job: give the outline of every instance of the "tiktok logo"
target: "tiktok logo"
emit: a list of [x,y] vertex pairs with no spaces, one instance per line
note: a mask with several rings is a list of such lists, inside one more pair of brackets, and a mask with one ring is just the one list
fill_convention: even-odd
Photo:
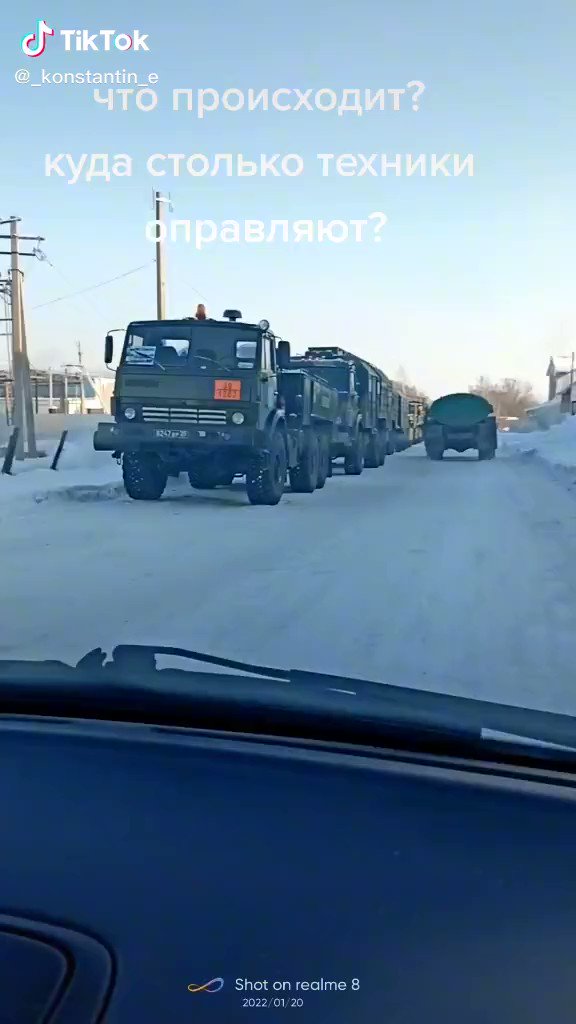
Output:
[[37,22],[36,32],[25,35],[21,42],[21,47],[24,54],[30,57],[37,57],[43,54],[45,50],[47,37],[54,35],[54,30],[48,26],[46,22],[43,20]]

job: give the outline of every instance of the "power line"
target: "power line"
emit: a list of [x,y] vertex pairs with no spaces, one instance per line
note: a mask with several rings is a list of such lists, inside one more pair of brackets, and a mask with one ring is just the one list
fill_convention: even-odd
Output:
[[[59,267],[55,266],[45,253],[38,248],[36,254],[39,261],[47,262],[51,269],[57,273],[72,291],[74,295],[75,284],[66,277]],[[95,313],[99,319],[105,319],[103,312],[93,300],[93,299],[86,296],[81,296],[81,300],[84,304],[83,308],[80,302],[73,298],[71,300],[78,309],[83,310],[87,305]]]
[[[138,272],[149,267],[155,260],[145,264],[97,284],[68,295],[62,296],[36,306],[32,307],[34,310],[42,308],[64,301],[71,299],[79,295],[82,295],[100,288]],[[46,260],[55,269],[54,265],[46,258]]]

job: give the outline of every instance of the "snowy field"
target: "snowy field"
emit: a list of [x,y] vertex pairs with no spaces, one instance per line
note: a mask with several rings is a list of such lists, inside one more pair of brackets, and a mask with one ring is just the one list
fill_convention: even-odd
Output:
[[[77,659],[91,647],[130,642],[159,642],[272,665],[339,673],[576,714],[576,496],[522,448],[544,450],[542,437],[505,437],[496,460],[479,464],[473,454],[447,456],[441,464],[427,461],[421,446],[388,459],[383,470],[365,470],[360,478],[346,478],[338,468],[324,490],[311,495],[286,495],[278,508],[250,507],[241,482],[213,492],[192,492],[185,478],[171,482],[161,503],[131,502],[122,492],[119,469],[108,454],[91,452],[89,435],[71,441],[58,472],[19,463],[13,477],[0,477],[0,527],[2,542],[0,657]],[[566,459],[572,424],[559,426]]]

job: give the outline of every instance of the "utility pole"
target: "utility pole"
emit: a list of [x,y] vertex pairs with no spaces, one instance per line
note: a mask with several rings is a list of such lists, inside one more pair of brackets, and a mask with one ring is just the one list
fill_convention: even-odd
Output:
[[84,378],[83,370],[81,341],[77,341],[78,366],[79,366],[80,381],[79,385],[80,389],[80,410],[82,416],[85,412]]
[[0,296],[2,297],[4,312],[4,317],[0,318],[0,321],[6,325],[6,329],[1,334],[6,338],[6,344],[8,373],[11,378],[12,374],[11,330],[7,327],[11,322],[10,308],[9,304],[10,296],[10,280],[8,276],[4,279],[0,274]]
[[36,448],[34,422],[34,414],[30,373],[27,351],[22,299],[22,282],[19,261],[20,256],[36,256],[35,252],[20,253],[19,248],[19,240],[39,242],[45,240],[38,236],[19,236],[17,225],[21,219],[13,216],[7,220],[0,221],[0,225],[10,224],[10,235],[0,234],[0,238],[10,240],[10,250],[0,252],[11,257],[10,284],[11,304],[12,350],[12,372],[14,384],[14,425],[18,430],[15,458],[22,461],[25,457],[24,435],[26,425],[28,453],[31,457],[36,457]]
[[10,222],[11,264],[11,306],[12,328],[12,361],[14,384],[14,396],[13,403],[14,409],[13,422],[18,431],[15,453],[15,459],[24,460],[24,374],[22,350],[22,340],[21,301],[17,222],[14,218]]
[[35,459],[38,455],[36,444],[34,411],[30,367],[28,358],[26,333],[24,313],[23,288],[23,280],[20,280],[20,315],[23,377],[24,397],[24,406],[27,441],[27,456]]
[[570,401],[571,415],[575,415],[575,404],[573,396],[574,373],[575,363],[575,352],[572,350],[571,357],[570,384]]
[[164,221],[163,212],[163,204],[167,202],[169,203],[169,199],[163,198],[160,192],[155,192],[155,214],[157,230],[156,233],[156,282],[157,304],[157,320],[164,320],[166,317],[166,291],[165,268],[165,257],[164,252],[165,240],[163,236]]
[[12,363],[11,340],[11,332],[9,328],[11,321],[9,301],[10,293],[10,280],[8,276],[5,278],[0,275],[0,295],[3,301],[4,317],[0,318],[5,328],[1,335],[6,339],[7,366],[8,368],[8,379],[5,383],[4,390],[5,417],[7,427],[12,426],[12,418],[13,408],[11,380],[12,382]]

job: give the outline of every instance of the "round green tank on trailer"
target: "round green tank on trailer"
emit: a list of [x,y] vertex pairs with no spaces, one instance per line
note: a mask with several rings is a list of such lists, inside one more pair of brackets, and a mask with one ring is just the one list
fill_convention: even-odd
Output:
[[433,420],[449,428],[467,427],[475,426],[493,413],[493,407],[486,399],[479,395],[468,393],[454,393],[440,397],[433,402],[428,411],[428,418]]

